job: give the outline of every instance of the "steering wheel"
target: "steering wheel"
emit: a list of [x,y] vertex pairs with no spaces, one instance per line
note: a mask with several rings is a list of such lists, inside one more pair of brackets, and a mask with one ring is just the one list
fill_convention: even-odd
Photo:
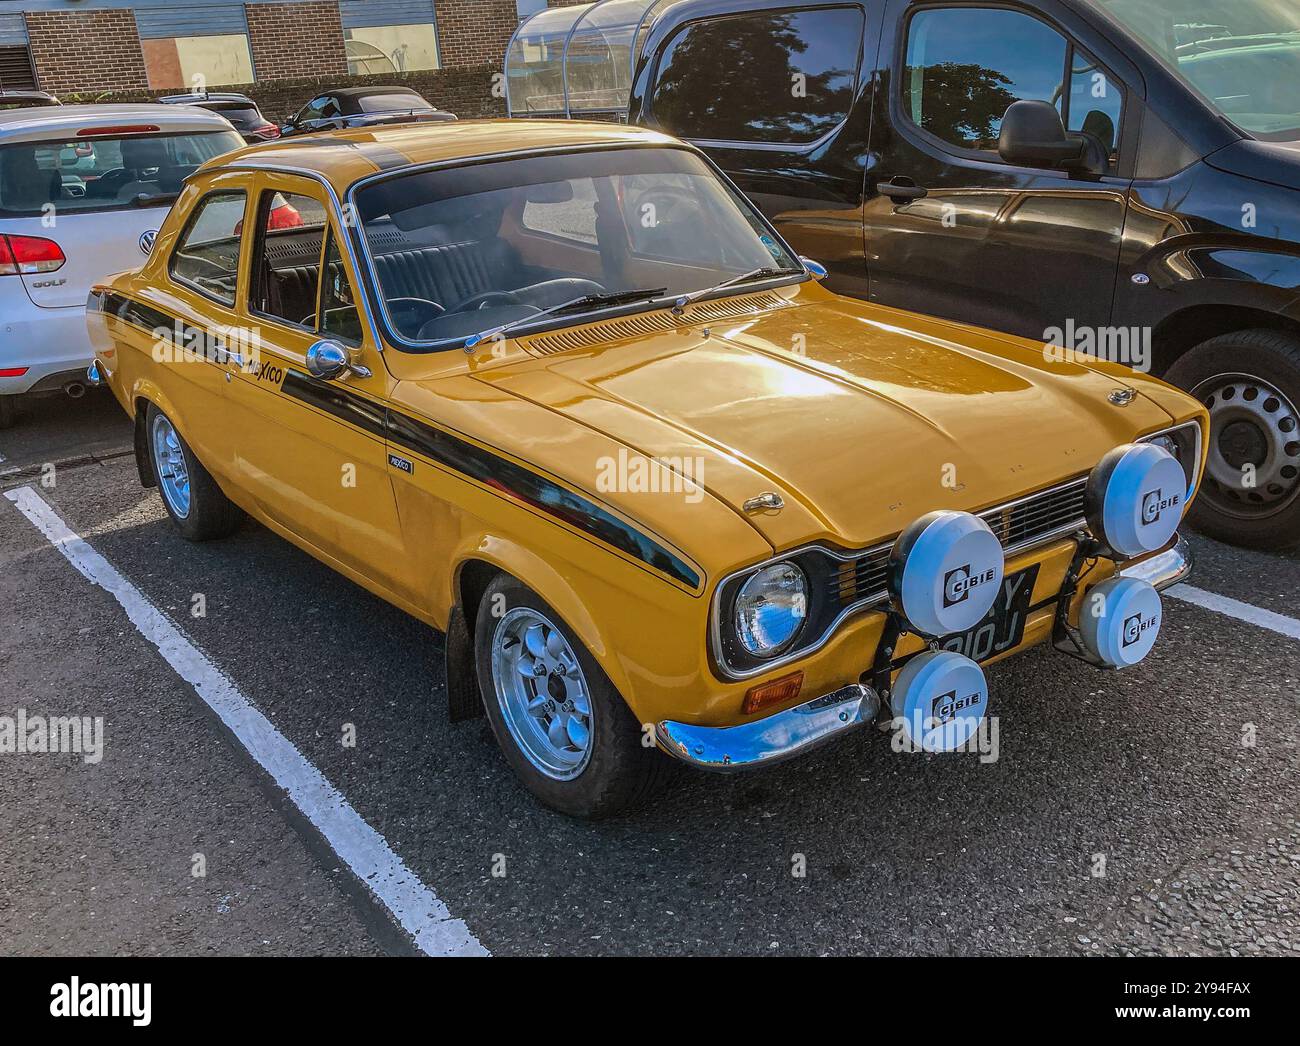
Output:
[[503,304],[530,307],[513,292],[496,290],[492,290],[477,294],[459,303],[453,311],[457,313],[466,312],[484,308],[493,304]]

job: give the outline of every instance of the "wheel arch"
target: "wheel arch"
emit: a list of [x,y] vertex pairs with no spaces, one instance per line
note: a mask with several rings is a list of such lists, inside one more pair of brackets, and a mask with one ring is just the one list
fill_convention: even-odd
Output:
[[1164,375],[1176,361],[1193,348],[1218,336],[1250,330],[1264,330],[1286,332],[1300,337],[1300,319],[1255,306],[1220,304],[1200,304],[1190,306],[1163,319],[1152,332],[1153,373]]

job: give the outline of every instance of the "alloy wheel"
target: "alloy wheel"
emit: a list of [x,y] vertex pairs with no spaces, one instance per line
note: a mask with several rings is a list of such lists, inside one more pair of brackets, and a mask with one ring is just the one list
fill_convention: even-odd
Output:
[[491,659],[494,685],[503,720],[521,753],[540,771],[555,780],[570,780],[583,772],[590,758],[592,743],[592,704],[587,682],[573,649],[554,623],[533,608],[517,607],[507,612],[497,624],[492,638]]

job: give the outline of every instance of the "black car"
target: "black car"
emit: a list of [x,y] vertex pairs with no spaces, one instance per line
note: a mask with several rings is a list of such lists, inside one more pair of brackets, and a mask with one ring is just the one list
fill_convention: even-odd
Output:
[[653,10],[639,37],[627,118],[686,137],[704,148],[798,248],[829,267],[835,289],[877,302],[1042,339],[1058,349],[1144,366],[1191,391],[1208,406],[1214,422],[1206,480],[1193,517],[1206,533],[1240,543],[1271,548],[1300,544],[1300,0],[685,0]]
[[35,107],[57,106],[62,104],[57,97],[44,91],[34,90],[0,89],[0,110]]
[[204,93],[165,96],[157,100],[162,103],[195,105],[218,113],[226,118],[249,144],[277,139],[280,135],[279,127],[265,118],[254,101],[246,95],[235,93]]
[[284,136],[352,127],[401,122],[438,122],[456,120],[454,114],[437,109],[415,90],[400,86],[357,86],[325,91],[314,97],[280,129]]

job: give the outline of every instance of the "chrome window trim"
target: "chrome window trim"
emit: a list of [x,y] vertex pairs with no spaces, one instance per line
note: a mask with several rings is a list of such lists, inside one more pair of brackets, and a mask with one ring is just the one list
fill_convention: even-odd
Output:
[[[713,591],[710,603],[710,652],[713,663],[722,678],[733,682],[749,679],[816,653],[831,640],[848,617],[882,605],[889,599],[887,589],[873,592],[844,608],[831,622],[817,641],[749,669],[736,669],[727,664],[722,654],[721,631],[722,625],[720,599],[725,586],[737,578],[814,551],[841,562],[858,560],[891,548],[896,537],[859,550],[845,551],[817,543],[802,545],[755,564],[736,570],[720,578]],[[1008,558],[1055,542],[1086,527],[1086,519],[1080,518],[1049,532],[1004,548],[1004,556]],[[992,507],[973,511],[978,517],[1010,510],[1029,502],[1087,483],[1084,475]],[[1165,430],[1150,435],[1161,435]]]
[[1193,429],[1195,438],[1191,477],[1187,493],[1189,507],[1192,498],[1198,487],[1201,480],[1203,445],[1204,436],[1199,422],[1193,420],[1161,429],[1138,438],[1135,442],[1144,443],[1149,442],[1158,437],[1175,433],[1188,428]]
[[[208,174],[231,170],[243,170],[282,173],[301,176],[319,183],[327,194],[338,227],[344,234],[335,237],[343,246],[362,284],[362,295],[367,296],[371,293],[366,285],[367,270],[359,263],[351,236],[345,235],[349,231],[349,223],[345,220],[343,207],[331,183],[319,172],[306,168],[277,163],[260,163],[252,161],[241,161],[236,163],[224,164],[203,173]],[[364,321],[377,351],[383,353],[385,343],[369,309],[361,310],[364,314]]]

